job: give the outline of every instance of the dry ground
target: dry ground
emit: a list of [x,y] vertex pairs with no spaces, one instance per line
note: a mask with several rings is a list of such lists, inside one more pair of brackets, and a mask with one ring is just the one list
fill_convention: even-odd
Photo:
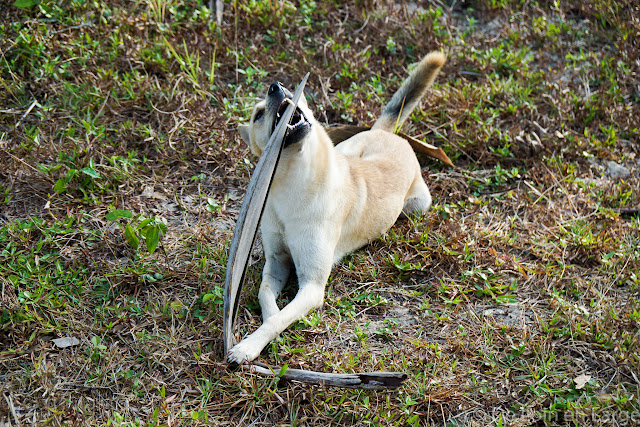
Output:
[[[221,27],[199,1],[143,0],[133,2],[20,0],[0,7],[0,425],[178,425],[182,424],[255,425],[568,425],[631,425],[640,421],[639,366],[640,276],[639,221],[640,12],[633,1],[592,0],[574,1],[476,0],[448,2],[340,2],[236,0],[226,3]],[[402,369],[410,378],[397,391],[369,392],[321,388],[259,377],[227,368],[221,349],[221,309],[226,253],[241,200],[255,161],[234,129],[274,79],[291,86],[310,70],[307,96],[324,123],[370,124],[416,60],[432,49],[445,50],[449,60],[431,93],[403,130],[443,148],[458,166],[452,170],[427,158],[421,160],[436,203],[423,217],[401,221],[382,239],[349,256],[332,271],[324,308],[299,321],[260,355],[265,363],[330,372]],[[239,334],[251,331],[260,319],[256,296],[261,267],[260,250],[256,250],[239,315]]]

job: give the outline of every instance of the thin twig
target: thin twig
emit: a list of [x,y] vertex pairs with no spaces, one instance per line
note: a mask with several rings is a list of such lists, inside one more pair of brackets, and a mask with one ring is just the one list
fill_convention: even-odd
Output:
[[365,21],[361,27],[356,30],[355,31],[353,34],[356,34],[362,31],[367,25],[369,21],[370,16],[368,13]]
[[21,117],[16,124],[14,128],[17,129],[20,125],[21,123],[32,110],[37,104],[39,107],[38,101],[34,99],[26,111]]
[[27,163],[23,160],[14,155],[2,147],[0,147],[0,151],[1,150],[12,158],[16,161],[20,163],[38,173],[42,175],[48,181],[52,183],[56,182],[50,177],[44,173],[33,166]]
[[17,425],[20,426],[21,424],[18,418],[17,413],[12,400],[11,395],[7,396],[8,395],[4,395],[5,399],[6,400],[12,415]]
[[53,31],[53,34],[57,34],[63,32],[76,29],[93,26],[93,23],[91,22],[84,22],[84,23],[77,25],[64,28],[64,29]]

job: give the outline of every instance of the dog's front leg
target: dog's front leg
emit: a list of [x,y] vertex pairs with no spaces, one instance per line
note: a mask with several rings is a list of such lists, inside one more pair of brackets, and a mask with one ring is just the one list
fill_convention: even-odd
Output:
[[255,359],[269,342],[274,339],[291,324],[300,319],[312,309],[321,307],[323,302],[325,285],[331,272],[332,260],[332,251],[317,252],[313,249],[310,254],[308,246],[305,251],[307,256],[320,254],[325,255],[312,259],[299,260],[294,257],[294,261],[298,272],[299,290],[294,299],[281,310],[267,319],[257,330],[231,349],[228,355],[228,360],[233,363],[241,363]]
[[267,344],[274,339],[291,324],[301,318],[312,309],[321,306],[323,300],[324,286],[319,284],[308,284],[299,290],[295,298],[277,314],[271,317],[266,321],[253,333],[231,349],[228,355],[228,360],[233,363],[241,363],[245,361],[250,361],[256,358]]

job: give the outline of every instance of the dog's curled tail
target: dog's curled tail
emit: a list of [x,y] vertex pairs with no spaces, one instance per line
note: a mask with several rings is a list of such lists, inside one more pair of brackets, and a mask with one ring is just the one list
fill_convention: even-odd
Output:
[[385,107],[381,115],[371,129],[381,129],[393,132],[401,127],[404,122],[418,104],[425,93],[427,88],[432,84],[438,72],[445,63],[446,57],[443,53],[435,51],[426,55],[393,96],[391,100]]

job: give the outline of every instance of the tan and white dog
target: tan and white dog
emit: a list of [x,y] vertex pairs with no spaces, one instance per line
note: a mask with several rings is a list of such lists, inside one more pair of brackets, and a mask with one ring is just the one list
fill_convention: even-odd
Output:
[[[323,127],[317,122],[302,96],[285,137],[284,146],[265,207],[261,225],[262,240],[266,260],[258,296],[264,322],[257,330],[232,348],[228,355],[229,362],[238,363],[254,360],[266,345],[290,325],[311,310],[322,306],[325,286],[333,266],[345,255],[382,236],[395,222],[401,213],[409,214],[426,210],[431,206],[431,197],[415,154],[407,141],[393,133],[411,114],[445,62],[445,56],[437,51],[426,56],[394,95],[371,130],[359,133],[334,147]],[[279,83],[274,83],[269,89],[266,98],[255,106],[249,124],[239,126],[240,134],[258,157],[262,153],[280,117],[293,95]],[[294,299],[281,310],[275,302],[286,282],[293,265],[297,274],[299,289]]]

